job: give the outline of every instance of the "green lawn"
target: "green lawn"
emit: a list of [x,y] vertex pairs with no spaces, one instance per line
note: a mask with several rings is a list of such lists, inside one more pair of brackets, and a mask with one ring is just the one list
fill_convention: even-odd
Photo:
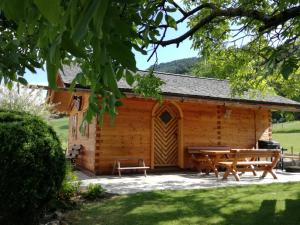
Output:
[[64,150],[67,146],[68,136],[68,117],[62,117],[64,118],[54,119],[49,120],[49,124],[53,127],[61,141],[63,149],[64,147]]
[[273,124],[273,133],[300,133],[300,121],[290,121],[292,122],[279,123]]
[[300,153],[300,121],[293,121],[291,122],[287,122],[283,123],[273,124],[273,140],[280,142],[283,147],[288,149],[290,153],[292,146],[293,148],[295,153]]
[[70,211],[65,214],[65,219],[67,224],[82,225],[96,224],[115,225],[131,225],[135,224],[146,225],[150,224],[169,225],[193,224],[208,225],[266,225],[270,224],[275,225],[300,225],[300,183],[288,183],[286,184],[279,184],[257,185],[201,190],[163,191],[150,192],[119,196],[106,200],[98,202],[86,203],[78,210]]

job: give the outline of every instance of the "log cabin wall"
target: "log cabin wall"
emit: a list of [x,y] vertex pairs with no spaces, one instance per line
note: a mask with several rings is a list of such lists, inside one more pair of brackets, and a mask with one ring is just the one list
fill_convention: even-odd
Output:
[[[87,133],[84,134],[80,132],[80,126],[83,119],[84,114],[88,106],[88,101],[89,93],[74,93],[75,96],[81,96],[83,105],[79,111],[73,106],[70,112],[69,121],[69,126],[68,147],[69,151],[74,144],[82,144],[83,148],[78,157],[76,161],[76,165],[81,168],[83,168],[92,172],[95,172],[95,163],[96,129],[96,119],[94,118],[90,124],[87,124]],[[77,115],[77,122],[75,125],[76,132],[72,131],[74,124],[74,119]]]
[[[114,122],[110,120],[109,116],[105,115],[102,127],[100,129],[97,125],[96,155],[95,168],[97,174],[111,173],[114,160],[124,158],[143,158],[147,166],[150,164],[150,151],[151,129],[151,113],[152,109],[155,104],[155,101],[137,98],[122,99],[123,105],[118,110],[118,114]],[[127,163],[134,163],[133,161],[138,161],[135,159]]]
[[[269,110],[264,109],[260,109],[240,107],[227,107],[219,105],[185,102],[187,103],[179,103],[183,113],[183,145],[185,150],[187,146],[229,146],[232,148],[257,148],[257,140],[269,140],[271,137],[271,121],[270,123],[271,114]],[[189,169],[191,163],[187,153],[185,151],[184,158],[184,167]]]
[[[229,146],[233,148],[251,148],[255,147],[258,139],[270,140],[270,111],[265,109],[260,109],[241,107],[226,107],[218,105],[190,102],[176,102],[183,114],[181,130],[182,134],[182,145],[184,153],[184,168],[189,168],[191,165],[188,156],[185,151],[186,146]],[[155,101],[136,98],[128,98],[122,100],[124,105],[118,109],[119,113],[114,122],[111,122],[108,116],[104,116],[104,122],[102,128],[97,127],[95,162],[95,171],[99,174],[111,172],[114,160],[119,158],[144,158],[146,165],[151,165],[151,131],[152,133],[151,116],[152,110],[156,103]]]

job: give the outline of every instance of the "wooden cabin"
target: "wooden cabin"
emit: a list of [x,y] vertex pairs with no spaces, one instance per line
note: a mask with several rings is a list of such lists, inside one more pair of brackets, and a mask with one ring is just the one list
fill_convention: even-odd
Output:
[[116,159],[129,158],[142,158],[151,169],[162,167],[173,166],[186,169],[192,167],[186,148],[190,146],[229,146],[233,148],[256,148],[259,140],[272,140],[272,129],[271,112],[276,110],[295,111],[300,110],[300,103],[278,96],[265,96],[260,98],[252,99],[246,96],[240,97],[232,97],[228,81],[208,78],[198,78],[191,76],[158,72],[155,74],[165,82],[162,88],[163,94],[163,102],[161,103],[153,99],[146,99],[135,95],[125,81],[118,82],[119,87],[127,96],[122,99],[123,105],[118,110],[118,116],[112,124],[109,116],[105,116],[103,126],[99,127],[95,119],[89,124],[84,124],[84,133],[79,132],[79,127],[88,106],[89,88],[78,88],[72,93],[66,89],[81,68],[65,66],[62,71],[58,71],[57,85],[61,88],[56,91],[50,91],[49,96],[52,103],[57,103],[57,111],[66,112],[69,116],[69,132],[68,143],[69,149],[75,144],[81,144],[83,148],[76,162],[78,166],[97,174],[111,173],[113,164]]

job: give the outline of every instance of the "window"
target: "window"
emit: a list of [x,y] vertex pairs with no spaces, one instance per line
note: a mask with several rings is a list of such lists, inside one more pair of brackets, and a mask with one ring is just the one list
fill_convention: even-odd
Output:
[[172,118],[172,117],[169,112],[165,110],[160,116],[160,118],[166,125]]

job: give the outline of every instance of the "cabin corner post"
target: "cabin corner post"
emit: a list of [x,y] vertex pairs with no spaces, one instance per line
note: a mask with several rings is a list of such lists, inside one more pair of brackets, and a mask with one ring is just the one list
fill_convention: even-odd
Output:
[[95,127],[96,132],[95,133],[95,139],[94,143],[95,147],[94,158],[94,168],[95,174],[99,174],[101,173],[100,168],[101,167],[100,162],[100,148],[101,128],[98,123],[98,117],[97,115],[93,123],[93,124]]
[[150,136],[151,134],[150,151],[150,168],[153,169],[154,169],[154,117],[152,114],[151,119],[151,132]]
[[269,119],[268,117],[269,121],[269,127],[268,132],[269,140],[272,140],[272,112],[270,109],[268,113]]
[[254,108],[253,113],[254,128],[254,136],[255,148],[258,149],[258,136],[257,132],[258,134],[257,127],[257,115],[256,115],[257,113],[255,109]]

